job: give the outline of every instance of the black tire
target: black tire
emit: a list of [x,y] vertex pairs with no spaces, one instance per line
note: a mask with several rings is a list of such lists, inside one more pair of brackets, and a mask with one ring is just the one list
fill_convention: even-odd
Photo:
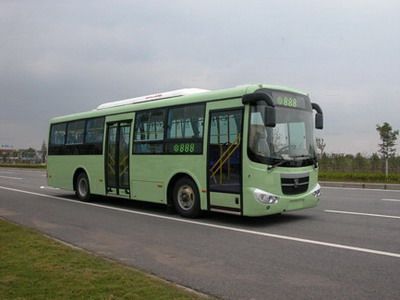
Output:
[[181,216],[190,218],[194,218],[199,216],[201,211],[200,204],[200,198],[199,194],[198,189],[194,181],[187,177],[183,177],[178,180],[175,184],[173,191],[173,197],[174,205],[176,210]]
[[89,180],[85,172],[81,172],[78,176],[75,185],[75,192],[76,196],[79,200],[84,201],[86,202],[90,200],[90,187]]

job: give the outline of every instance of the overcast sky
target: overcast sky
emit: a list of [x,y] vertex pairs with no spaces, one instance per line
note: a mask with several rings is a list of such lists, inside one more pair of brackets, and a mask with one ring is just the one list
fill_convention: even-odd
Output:
[[0,144],[8,144],[17,147],[39,147],[47,137],[48,119],[54,116],[89,110],[104,102],[149,94],[154,92],[191,87],[211,89],[227,88],[246,83],[264,83],[285,85],[309,92],[313,101],[320,103],[325,115],[325,129],[316,135],[325,139],[327,152],[363,153],[368,154],[376,151],[379,137],[375,129],[377,123],[389,122],[395,130],[400,128],[400,1],[366,1],[322,1],[318,0],[276,1],[172,1],[14,1],[0,0]]

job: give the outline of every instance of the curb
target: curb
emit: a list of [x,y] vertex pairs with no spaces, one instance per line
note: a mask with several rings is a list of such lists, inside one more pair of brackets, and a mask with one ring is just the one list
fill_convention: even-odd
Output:
[[394,184],[376,183],[372,183],[352,182],[332,182],[322,181],[318,183],[320,183],[322,187],[337,187],[350,188],[371,189],[396,190],[400,190],[400,184]]

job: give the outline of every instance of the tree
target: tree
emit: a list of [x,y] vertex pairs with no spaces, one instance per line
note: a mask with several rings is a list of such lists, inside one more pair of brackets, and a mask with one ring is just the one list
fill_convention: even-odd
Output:
[[372,173],[373,172],[379,172],[383,171],[381,170],[382,164],[381,166],[381,161],[378,154],[377,153],[373,153],[370,158],[370,164]]
[[5,163],[7,159],[8,155],[8,153],[4,151],[4,152],[1,153],[2,157],[2,162]]
[[394,131],[389,123],[385,122],[384,121],[383,125],[379,125],[379,124],[376,125],[376,129],[379,133],[382,143],[379,144],[379,150],[378,150],[381,155],[382,159],[386,160],[385,161],[385,174],[387,178],[388,176],[388,171],[389,167],[388,163],[390,157],[394,157],[396,151],[395,147],[398,134],[399,136],[399,131],[397,130]]
[[365,172],[367,168],[368,162],[368,161],[361,153],[357,153],[355,157],[354,156],[353,165],[353,171],[361,172]]
[[41,151],[41,161],[42,163],[46,163],[47,153],[47,147],[44,139],[42,144]]
[[320,151],[320,157],[322,157],[324,152],[325,146],[326,148],[326,143],[324,143],[324,139],[322,138],[316,138],[316,145],[317,147]]

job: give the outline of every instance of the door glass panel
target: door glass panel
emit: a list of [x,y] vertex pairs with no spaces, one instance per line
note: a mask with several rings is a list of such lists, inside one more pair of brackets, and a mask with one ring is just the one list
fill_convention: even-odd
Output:
[[117,143],[116,145],[117,134],[118,124],[111,124],[113,125],[109,125],[108,132],[107,154],[107,183],[108,187],[116,187],[117,184],[116,179],[116,150]]
[[129,188],[129,150],[130,128],[130,124],[125,123],[121,123],[120,127],[119,136],[119,187],[124,188]]
[[211,112],[210,117],[211,121],[210,125],[209,144],[209,176],[210,190],[222,192],[240,193],[241,187],[241,139],[242,117],[242,110],[229,110],[231,111],[215,112]]

